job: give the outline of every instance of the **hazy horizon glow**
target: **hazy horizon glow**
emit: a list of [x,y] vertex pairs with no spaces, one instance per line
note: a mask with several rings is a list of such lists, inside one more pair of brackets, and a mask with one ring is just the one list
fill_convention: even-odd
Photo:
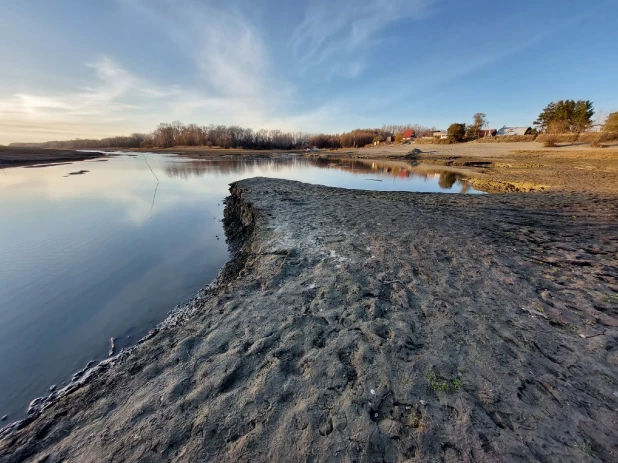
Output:
[[393,123],[418,123],[442,128],[453,122],[470,122],[473,112],[485,112],[493,127],[529,125],[549,101],[568,98],[592,100],[598,113],[618,110],[618,92],[614,82],[618,69],[613,45],[618,41],[618,2],[607,1],[521,0],[502,5],[484,0],[472,0],[462,7],[446,0],[314,0],[293,3],[280,0],[215,2],[210,0],[116,0],[74,2],[70,0],[5,0],[0,6],[0,143],[101,137],[151,131],[161,122],[209,123],[312,132],[334,132]]

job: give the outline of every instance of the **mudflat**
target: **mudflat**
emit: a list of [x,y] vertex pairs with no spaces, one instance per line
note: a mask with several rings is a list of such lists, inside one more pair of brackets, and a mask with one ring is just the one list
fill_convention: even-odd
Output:
[[[322,156],[355,157],[370,159],[403,159],[409,162],[467,168],[473,170],[477,175],[470,177],[470,182],[475,188],[494,193],[505,192],[549,191],[586,192],[600,194],[618,195],[618,144],[614,143],[605,148],[594,148],[584,143],[563,145],[553,148],[545,148],[541,143],[533,142],[505,143],[490,143],[470,142],[450,145],[432,144],[380,145],[369,148],[347,149],[318,153]],[[407,154],[416,149],[421,152],[412,156]]]
[[[584,143],[566,144],[553,148],[545,148],[542,143],[532,142],[483,143],[479,141],[449,145],[417,143],[393,145],[381,145],[354,149],[322,150],[316,153],[300,151],[224,149],[203,147],[176,147],[172,148],[133,150],[175,154],[184,157],[206,160],[218,160],[224,158],[235,158],[252,159],[285,157],[289,154],[334,158],[351,158],[381,161],[399,161],[410,164],[432,165],[466,169],[469,173],[468,182],[477,189],[491,193],[545,191],[583,192],[604,195],[618,195],[618,143],[611,143],[605,148],[594,148]],[[414,150],[421,151],[413,155],[408,154]]]
[[10,147],[0,146],[0,167],[14,167],[31,165],[36,164],[47,164],[51,163],[80,161],[99,158],[104,156],[104,153],[96,152],[87,152],[72,150],[48,149],[17,147]]
[[617,461],[618,449],[618,197],[581,192],[520,193],[478,196],[345,190],[256,177],[233,184],[225,212],[226,234],[234,255],[217,280],[135,346],[86,374],[86,378],[32,407],[31,418],[5,431],[0,446],[0,461],[97,461],[410,461],[485,462],[508,461],[577,462]]

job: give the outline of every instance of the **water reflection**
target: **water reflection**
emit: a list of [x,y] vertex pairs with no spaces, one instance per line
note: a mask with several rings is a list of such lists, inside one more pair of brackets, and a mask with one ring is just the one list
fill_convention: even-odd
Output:
[[182,162],[173,162],[168,164],[165,169],[166,175],[171,178],[182,178],[199,177],[215,174],[237,174],[243,177],[249,176],[259,171],[266,171],[270,174],[274,174],[310,168],[330,170],[346,172],[358,175],[369,175],[380,178],[388,177],[401,180],[412,179],[431,181],[438,180],[437,184],[441,190],[451,190],[456,185],[460,186],[459,193],[466,193],[475,192],[465,180],[461,172],[401,161],[382,161],[359,159],[312,157],[308,158],[300,157],[285,157],[287,158],[241,160],[235,159],[213,160],[186,160]]

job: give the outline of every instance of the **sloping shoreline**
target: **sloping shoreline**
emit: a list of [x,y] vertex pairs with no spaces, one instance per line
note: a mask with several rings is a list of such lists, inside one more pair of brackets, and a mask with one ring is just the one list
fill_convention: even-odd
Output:
[[225,213],[226,232],[235,256],[212,287],[202,293],[108,369],[100,371],[0,442],[0,461],[187,461],[390,461],[443,459],[447,461],[610,461],[617,457],[615,415],[618,408],[618,254],[618,199],[580,194],[525,194],[475,196],[345,190],[258,177],[233,184]]
[[73,162],[98,159],[107,155],[103,152],[94,152],[71,150],[47,149],[0,146],[0,167],[3,168],[29,166],[42,164]]

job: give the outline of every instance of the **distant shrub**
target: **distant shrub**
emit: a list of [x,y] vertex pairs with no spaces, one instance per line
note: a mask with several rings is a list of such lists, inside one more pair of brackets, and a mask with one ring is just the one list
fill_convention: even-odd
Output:
[[544,147],[557,147],[558,137],[558,135],[550,134],[546,134],[543,138],[542,142]]
[[482,143],[503,143],[526,142],[532,142],[536,140],[537,135],[513,135],[511,136],[504,136],[486,137],[478,139],[477,142]]
[[616,141],[618,140],[618,132],[601,132],[599,133],[595,133],[595,138],[591,142],[591,146],[594,147],[600,148],[604,147],[603,143],[607,142]]
[[434,137],[430,138],[420,138],[415,140],[414,143],[417,144],[453,144],[458,142],[448,138],[445,139]]
[[618,112],[614,112],[610,114],[609,115],[606,120],[603,127],[603,132],[616,133],[618,133]]
[[538,136],[536,140],[537,141],[545,144],[546,142],[550,141],[555,144],[560,143],[574,143],[580,139],[580,137],[588,134],[566,133],[557,134],[551,133],[546,133]]
[[447,133],[448,139],[449,139],[455,142],[462,142],[466,135],[466,125],[462,123],[454,123],[449,126]]

